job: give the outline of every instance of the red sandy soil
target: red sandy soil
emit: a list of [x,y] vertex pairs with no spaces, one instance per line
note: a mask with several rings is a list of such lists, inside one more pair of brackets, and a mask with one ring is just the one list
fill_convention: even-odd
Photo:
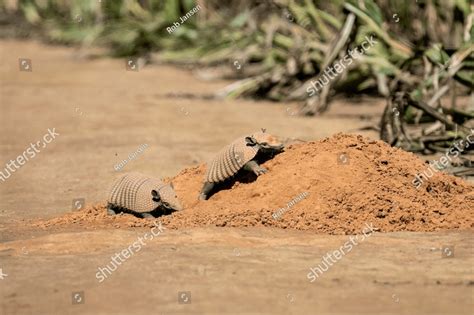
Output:
[[[270,171],[251,182],[238,176],[228,187],[219,191],[206,201],[197,201],[205,170],[205,165],[185,169],[172,179],[179,198],[185,206],[185,210],[160,218],[167,228],[178,228],[205,226],[233,227],[268,226],[306,230],[331,234],[359,234],[366,223],[370,223],[381,232],[400,231],[411,231],[464,230],[473,228],[474,192],[473,186],[458,178],[438,172],[418,189],[412,183],[415,175],[429,166],[413,154],[391,147],[384,142],[371,140],[361,136],[338,134],[320,141],[291,145],[282,153],[262,165]],[[95,229],[101,227],[143,227],[153,225],[153,220],[139,219],[127,214],[112,216],[107,216],[104,203],[48,220],[32,221],[33,225],[49,229],[60,229],[74,226]],[[288,208],[287,204],[306,191],[307,195]],[[279,208],[285,208],[284,213],[276,220],[272,216]],[[342,164],[337,158],[344,153],[348,158],[348,164]]]

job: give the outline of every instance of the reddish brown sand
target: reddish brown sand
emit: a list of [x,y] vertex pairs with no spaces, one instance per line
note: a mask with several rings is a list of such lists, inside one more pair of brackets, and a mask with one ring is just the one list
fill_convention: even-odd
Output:
[[[418,189],[412,183],[416,174],[427,169],[428,165],[413,154],[391,147],[383,142],[370,140],[361,136],[339,134],[320,141],[289,146],[285,151],[263,164],[269,171],[252,182],[237,176],[236,181],[225,189],[219,191],[206,201],[197,201],[205,170],[205,165],[185,169],[172,179],[179,198],[185,206],[185,210],[160,218],[167,228],[180,228],[202,226],[236,227],[257,226],[269,226],[299,229],[331,234],[355,234],[360,232],[367,222],[380,231],[431,231],[457,229],[464,230],[473,229],[474,187],[461,179],[438,172]],[[139,219],[127,214],[107,217],[104,203],[49,220],[34,221],[33,225],[51,229],[59,229],[74,226],[83,228],[124,227],[142,227],[152,225],[152,220]],[[287,204],[306,191],[307,195],[287,209]],[[285,208],[284,212],[277,220],[271,216],[280,208]],[[343,153],[348,157],[348,164],[341,163],[337,158]]]

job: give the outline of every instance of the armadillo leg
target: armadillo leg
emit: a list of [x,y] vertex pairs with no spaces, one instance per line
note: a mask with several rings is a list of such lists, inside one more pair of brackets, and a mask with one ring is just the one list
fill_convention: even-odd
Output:
[[267,169],[259,165],[256,161],[252,160],[251,160],[244,165],[243,168],[244,169],[253,173],[258,176],[263,174],[267,172]]
[[145,213],[141,213],[142,218],[147,218],[147,219],[151,218],[155,218],[152,214],[148,212],[143,212]]
[[107,209],[107,214],[110,215],[115,215],[118,213],[115,211],[115,207],[112,204],[108,204]]
[[205,182],[201,191],[199,198],[201,200],[207,200],[208,198],[209,193],[211,192],[215,185],[214,183],[206,182]]

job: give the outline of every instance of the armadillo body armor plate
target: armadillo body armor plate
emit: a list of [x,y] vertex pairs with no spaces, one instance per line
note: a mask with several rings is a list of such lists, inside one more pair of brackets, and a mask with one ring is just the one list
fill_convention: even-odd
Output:
[[165,185],[161,180],[154,178],[148,177],[138,173],[128,173],[119,178],[114,184],[109,195],[108,202],[111,204],[137,212],[149,212],[153,210],[157,207],[157,203],[152,200],[152,190],[158,190]]
[[209,162],[205,179],[206,182],[215,183],[221,182],[236,174],[245,164],[253,159],[258,154],[258,149],[253,146],[248,146],[244,136],[236,140],[224,148]]

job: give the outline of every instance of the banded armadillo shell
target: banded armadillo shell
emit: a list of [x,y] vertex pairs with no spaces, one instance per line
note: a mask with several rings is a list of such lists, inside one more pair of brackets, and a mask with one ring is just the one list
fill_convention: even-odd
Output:
[[257,155],[258,151],[257,146],[248,146],[244,136],[236,140],[222,149],[208,164],[205,180],[206,182],[215,183],[224,181],[237,173],[245,164],[253,159]]
[[109,195],[108,202],[111,204],[137,212],[149,212],[153,210],[157,207],[157,203],[152,200],[152,190],[159,191],[160,188],[166,185],[159,179],[146,176],[139,173],[127,173],[120,177],[113,185]]

